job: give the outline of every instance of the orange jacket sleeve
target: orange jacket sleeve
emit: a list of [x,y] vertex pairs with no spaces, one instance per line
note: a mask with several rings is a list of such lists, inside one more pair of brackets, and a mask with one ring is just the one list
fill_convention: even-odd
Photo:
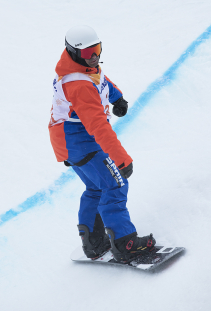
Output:
[[104,152],[109,154],[109,157],[115,162],[116,166],[118,166],[124,163],[123,167],[127,166],[132,162],[132,158],[128,155],[126,151],[121,144],[107,119],[100,97],[96,88],[92,84],[91,82],[85,81],[73,81],[75,82],[70,82],[63,85],[63,89],[67,100],[71,102],[73,110],[74,110],[83,124],[89,134],[90,135],[94,135],[96,141],[101,147]]

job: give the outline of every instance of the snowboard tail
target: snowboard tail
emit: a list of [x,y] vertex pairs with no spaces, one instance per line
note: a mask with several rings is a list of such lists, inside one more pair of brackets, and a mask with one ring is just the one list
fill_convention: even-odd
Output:
[[126,263],[118,262],[115,260],[111,251],[111,250],[107,252],[102,256],[97,259],[93,260],[89,258],[86,257],[81,246],[80,245],[71,255],[72,262],[73,261],[79,262],[96,263],[115,265],[129,267],[147,271],[156,269],[159,266],[163,263],[167,261],[185,250],[185,248],[181,247],[171,247],[159,246],[155,246],[155,249],[148,255],[141,255],[131,261]]

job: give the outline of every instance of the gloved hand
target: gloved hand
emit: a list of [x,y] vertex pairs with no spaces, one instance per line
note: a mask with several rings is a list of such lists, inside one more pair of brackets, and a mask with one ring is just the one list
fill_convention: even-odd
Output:
[[128,102],[124,99],[122,98],[124,97],[122,97],[117,100],[117,101],[113,103],[114,106],[112,111],[114,115],[119,116],[117,117],[121,117],[125,115],[126,115],[128,108]]
[[[123,178],[127,179],[132,175],[133,171],[133,163],[131,162],[127,167],[123,167],[125,168],[119,170],[120,173]],[[121,168],[121,164],[120,166],[117,168]]]

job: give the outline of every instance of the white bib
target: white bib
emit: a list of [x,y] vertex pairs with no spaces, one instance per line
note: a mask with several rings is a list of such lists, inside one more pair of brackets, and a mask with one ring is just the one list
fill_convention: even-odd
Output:
[[[91,82],[93,85],[93,81],[86,74],[78,73],[74,73],[63,76],[59,81],[59,77],[57,74],[53,82],[53,87],[54,95],[52,103],[52,111],[50,124],[53,125],[66,121],[77,122],[82,122],[77,118],[69,118],[70,107],[72,106],[72,102],[68,102],[63,91],[62,84],[69,82],[76,81],[80,81],[82,80]],[[107,81],[102,71],[101,72],[100,85],[94,85],[98,89],[99,95],[101,99],[101,103],[104,107],[104,112],[107,116],[107,120],[111,118],[109,111],[109,89]]]

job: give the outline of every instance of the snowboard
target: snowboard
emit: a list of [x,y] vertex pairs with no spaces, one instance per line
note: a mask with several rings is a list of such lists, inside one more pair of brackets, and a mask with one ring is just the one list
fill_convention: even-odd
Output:
[[79,246],[71,255],[71,260],[77,262],[91,263],[98,264],[114,265],[119,266],[129,267],[141,270],[147,271],[151,271],[156,269],[162,264],[170,259],[183,252],[186,249],[183,247],[175,247],[155,246],[154,250],[148,255],[140,256],[128,263],[122,263],[116,262],[111,251],[110,250],[107,252],[102,256],[97,259],[91,259],[86,257],[83,251],[82,246]]

